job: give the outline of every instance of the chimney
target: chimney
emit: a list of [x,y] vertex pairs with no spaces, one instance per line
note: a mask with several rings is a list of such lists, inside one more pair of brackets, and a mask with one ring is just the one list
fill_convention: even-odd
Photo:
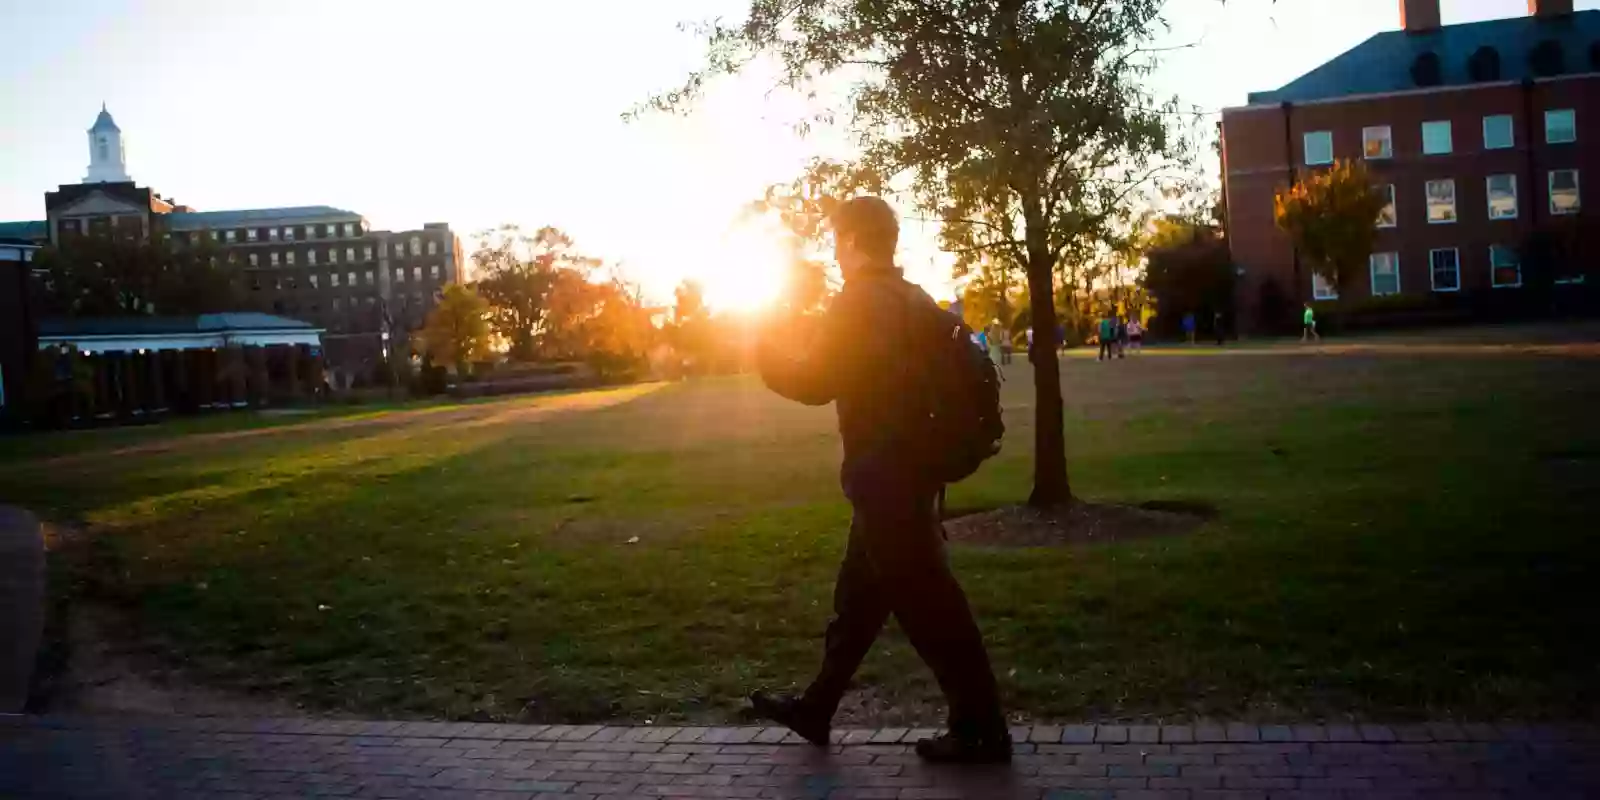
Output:
[[[1407,33],[1421,33],[1439,29],[1441,22],[1439,0],[1400,0],[1401,23],[1402,27]],[[1541,0],[1529,0],[1530,5],[1540,4]]]
[[1574,12],[1573,0],[1528,0],[1529,14],[1541,19],[1545,19],[1570,15]]

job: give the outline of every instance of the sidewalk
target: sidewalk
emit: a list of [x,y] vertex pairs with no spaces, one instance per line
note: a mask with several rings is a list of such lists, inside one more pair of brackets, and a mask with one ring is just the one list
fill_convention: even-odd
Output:
[[1421,726],[1046,726],[1013,729],[1017,756],[1009,768],[930,768],[919,763],[908,743],[926,732],[892,729],[840,731],[828,753],[803,744],[781,728],[615,727],[195,718],[0,717],[0,798],[225,798],[229,800],[302,797],[411,798],[482,798],[496,800],[657,797],[834,799],[839,798],[1256,798],[1575,798],[1600,796],[1600,731],[1592,726],[1507,726],[1436,724]]

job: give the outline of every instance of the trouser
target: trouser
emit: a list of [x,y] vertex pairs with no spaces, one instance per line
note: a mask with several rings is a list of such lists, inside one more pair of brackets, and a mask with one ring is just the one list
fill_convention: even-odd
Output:
[[1113,357],[1113,341],[1102,338],[1099,345],[1099,351],[1097,356],[1097,360],[1109,359]]
[[963,591],[949,567],[942,530],[935,515],[935,491],[889,489],[860,492],[852,498],[854,513],[847,550],[834,591],[834,616],[826,630],[824,659],[818,674],[803,696],[804,703],[831,720],[852,678],[892,613],[923,661],[929,665],[949,704],[950,730],[963,734],[990,735],[1005,731],[996,682],[980,632]]

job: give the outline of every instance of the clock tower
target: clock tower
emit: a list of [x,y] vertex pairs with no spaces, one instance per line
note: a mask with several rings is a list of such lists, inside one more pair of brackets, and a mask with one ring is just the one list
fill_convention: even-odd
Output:
[[102,109],[88,133],[91,160],[83,183],[114,183],[132,181],[126,171],[124,146],[121,132],[103,104]]

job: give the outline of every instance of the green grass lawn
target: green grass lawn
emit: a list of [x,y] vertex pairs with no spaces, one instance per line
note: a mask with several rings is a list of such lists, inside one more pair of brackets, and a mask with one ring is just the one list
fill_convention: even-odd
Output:
[[[128,631],[212,684],[273,694],[314,708],[459,718],[564,720],[732,718],[749,688],[805,681],[815,665],[849,513],[839,493],[832,409],[808,409],[770,396],[750,377],[277,423],[270,428],[161,435],[111,432],[0,440],[0,498],[88,527],[90,545],[58,555],[58,592],[130,611]],[[1102,502],[1200,500],[1220,512],[1194,536],[1074,549],[956,550],[953,559],[978,612],[1011,709],[1034,719],[1230,716],[1283,720],[1348,713],[1368,717],[1593,717],[1597,709],[1596,588],[1600,572],[1600,361],[1588,354],[1319,355],[1280,348],[1261,354],[1186,355],[1170,351],[1112,364],[1065,358],[1069,463],[1078,496]],[[873,651],[847,713],[856,722],[936,721],[938,694],[930,676],[896,632]],[[963,506],[1019,502],[1029,491],[1032,379],[1020,362],[1009,371],[1007,450],[951,496]]]

